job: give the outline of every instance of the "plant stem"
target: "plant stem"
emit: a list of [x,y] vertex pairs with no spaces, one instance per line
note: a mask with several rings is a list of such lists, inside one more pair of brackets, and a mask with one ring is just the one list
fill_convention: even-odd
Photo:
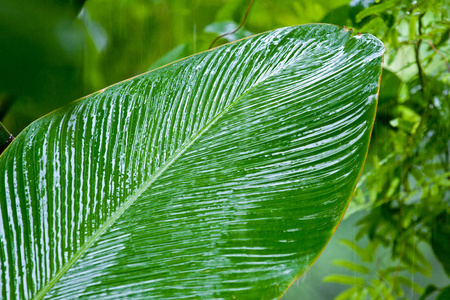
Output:
[[0,154],[3,152],[14,139],[13,135],[9,133],[9,132],[4,125],[0,122]]
[[[420,59],[419,52],[422,41],[423,40],[419,38],[415,46],[415,56],[416,62],[418,69],[418,73],[419,79],[421,86],[421,92],[423,97],[425,98],[425,93],[424,89],[425,87],[424,72],[420,62]],[[418,30],[419,36],[421,36],[422,32],[422,18],[424,14],[423,12],[419,17],[418,22],[419,23]]]
[[246,20],[250,9],[252,5],[253,1],[254,0],[250,0],[249,4],[245,13],[245,15],[240,25],[236,29],[232,31],[221,35],[216,38],[215,38],[211,44],[208,49],[211,49],[216,41],[221,38],[228,35],[232,34],[236,32],[242,27]]

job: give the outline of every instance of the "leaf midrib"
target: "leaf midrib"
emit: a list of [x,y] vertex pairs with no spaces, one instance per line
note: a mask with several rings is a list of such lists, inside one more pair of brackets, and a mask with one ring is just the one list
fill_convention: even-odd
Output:
[[240,100],[250,93],[262,83],[268,79],[278,74],[282,70],[288,69],[292,65],[296,63],[301,55],[297,55],[297,57],[292,60],[281,68],[275,68],[273,73],[271,73],[261,80],[256,81],[255,84],[232,102],[220,113],[210,121],[199,131],[182,147],[166,162],[163,165],[147,182],[143,184],[141,188],[137,189],[133,195],[130,195],[128,200],[100,227],[74,255],[73,257],[68,260],[58,272],[39,292],[33,299],[43,299],[51,289],[62,277],[78,260],[97,240],[141,195],[150,187],[152,183],[156,181],[166,169],[170,167],[179,157],[213,125],[222,117],[228,113]]

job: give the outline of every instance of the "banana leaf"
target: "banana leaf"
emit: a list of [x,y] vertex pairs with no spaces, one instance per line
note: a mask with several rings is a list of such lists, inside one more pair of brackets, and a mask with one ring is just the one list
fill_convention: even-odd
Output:
[[313,24],[280,29],[254,36],[195,55],[114,85],[74,102],[37,120],[25,129],[0,156],[0,294],[3,299],[67,299],[80,298],[113,299],[129,298],[134,299],[266,299],[279,298],[297,278],[307,271],[323,250],[335,230],[347,207],[364,164],[375,115],[383,50],[382,42],[370,35],[352,36],[351,32],[331,25]]

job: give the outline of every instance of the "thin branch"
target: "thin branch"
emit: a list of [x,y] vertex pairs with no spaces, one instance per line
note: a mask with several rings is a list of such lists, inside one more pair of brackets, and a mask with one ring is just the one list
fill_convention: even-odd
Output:
[[450,66],[448,61],[444,55],[436,48],[435,47],[430,39],[429,41],[428,39],[428,43],[433,50],[440,56],[441,56],[445,63],[448,71],[450,72]]
[[[415,62],[418,68],[418,73],[421,89],[420,89],[423,99],[427,101],[427,104],[421,116],[419,123],[416,128],[416,130],[410,137],[408,143],[408,147],[411,152],[414,147],[414,143],[417,137],[420,132],[421,127],[424,123],[424,119],[427,117],[431,102],[431,97],[426,98],[425,91],[425,81],[426,79],[420,60],[419,52],[422,39],[419,39],[415,46]],[[418,21],[419,23],[418,29],[419,31],[419,36],[423,35],[422,34],[422,18],[424,14],[423,12],[419,17]]]
[[254,0],[250,0],[249,4],[245,13],[245,15],[241,23],[238,27],[238,28],[231,32],[226,33],[219,36],[215,39],[213,41],[209,47],[208,49],[211,49],[216,41],[221,38],[228,35],[232,34],[236,32],[242,27],[246,20],[250,9],[252,5],[253,1]]

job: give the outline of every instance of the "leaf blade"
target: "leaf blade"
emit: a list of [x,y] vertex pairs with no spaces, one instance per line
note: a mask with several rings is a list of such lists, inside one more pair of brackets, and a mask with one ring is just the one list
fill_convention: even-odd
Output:
[[[224,297],[240,293],[257,296],[264,289],[278,296],[300,272],[306,270],[325,245],[341,216],[356,184],[366,153],[374,114],[382,50],[379,42],[369,36],[349,39],[349,34],[333,26],[311,25],[271,32],[199,55],[106,89],[34,123],[1,158],[2,169],[10,161],[9,177],[3,178],[10,192],[2,194],[2,213],[7,219],[17,197],[24,199],[18,212],[38,215],[37,227],[15,226],[24,237],[24,230],[34,231],[40,242],[23,247],[10,247],[17,258],[25,258],[25,266],[41,277],[27,295],[40,290],[42,296],[48,291],[47,297],[93,296],[103,292],[103,296],[135,295],[171,298],[183,296]],[[24,166],[29,168],[24,174],[29,184],[37,177],[34,197],[10,184]],[[325,212],[318,210],[324,202],[320,196],[321,176],[340,184],[326,192]],[[169,275],[160,269],[162,260],[182,268]],[[353,99],[362,82],[367,84],[356,103]],[[42,253],[52,249],[51,244],[57,245],[50,260]],[[309,226],[315,230],[309,238],[298,232],[309,230]],[[26,287],[18,285],[15,289],[16,294],[25,294]],[[33,258],[46,267],[32,269]],[[298,193],[314,203],[298,202]],[[356,77],[362,70],[369,72],[370,76]],[[142,261],[142,257],[153,257],[155,263]],[[308,248],[299,254],[298,247],[306,243]],[[148,235],[148,224],[154,224],[152,234]],[[318,115],[325,119],[325,125],[318,122]],[[62,227],[65,233],[51,234]],[[40,199],[38,205],[29,199]],[[13,275],[22,279],[20,271]],[[329,102],[333,98],[346,100]],[[340,82],[342,73],[347,79]]]

